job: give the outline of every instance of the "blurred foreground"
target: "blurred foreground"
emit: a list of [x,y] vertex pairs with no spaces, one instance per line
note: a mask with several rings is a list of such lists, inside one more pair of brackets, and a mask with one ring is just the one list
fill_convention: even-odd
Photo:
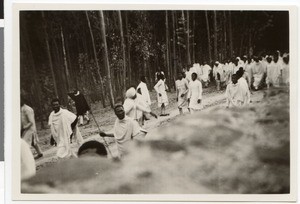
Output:
[[72,159],[65,161],[59,161],[53,165],[40,170],[35,177],[22,183],[22,193],[66,193],[89,194],[188,194],[223,193],[240,194],[244,193],[255,194],[289,193],[290,167],[289,94],[288,89],[275,89],[265,92],[264,99],[258,103],[252,103],[248,108],[238,109],[225,109],[221,107],[206,110],[193,115],[188,115],[181,117],[177,117],[165,126],[149,133],[145,140],[132,143],[131,152],[121,161],[113,161],[109,159],[95,158]]

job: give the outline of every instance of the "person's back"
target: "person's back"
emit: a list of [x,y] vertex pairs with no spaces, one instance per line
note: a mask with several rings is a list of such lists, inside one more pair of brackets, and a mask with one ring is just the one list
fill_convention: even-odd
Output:
[[30,127],[30,130],[36,132],[36,125],[34,120],[32,120],[28,119],[31,117],[34,118],[34,113],[33,109],[29,106],[25,104],[22,106],[21,107],[21,123],[22,127],[27,125],[28,123],[32,123]]
[[131,118],[136,119],[137,119],[136,112],[136,105],[134,99],[130,98],[126,98],[123,104],[125,112],[126,115]]
[[144,99],[147,103],[149,105],[151,105],[151,101],[149,91],[145,82],[141,81],[137,87],[137,90],[141,92],[140,93]]

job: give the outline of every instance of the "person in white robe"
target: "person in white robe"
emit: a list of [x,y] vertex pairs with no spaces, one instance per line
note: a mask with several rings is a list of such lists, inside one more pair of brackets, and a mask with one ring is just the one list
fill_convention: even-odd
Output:
[[248,84],[249,89],[251,90],[252,78],[252,61],[249,57],[249,59],[247,59],[247,63],[245,65],[245,73],[244,73],[246,80]]
[[290,85],[289,84],[289,57],[288,55],[283,57],[282,73],[282,84],[286,86]]
[[237,72],[241,66],[244,70],[245,62],[245,61],[239,57],[236,58],[238,62],[238,69]]
[[141,94],[146,103],[150,106],[151,105],[151,101],[149,91],[147,87],[146,81],[146,77],[144,76],[143,75],[140,79],[140,82],[138,86],[137,87],[137,92]]
[[20,151],[21,163],[20,167],[21,171],[21,179],[22,181],[28,179],[32,177],[36,174],[36,167],[34,158],[32,153],[30,149],[30,147],[26,141],[22,139],[20,139]]
[[248,84],[246,80],[246,77],[245,72],[242,67],[238,70],[238,71],[236,75],[238,79],[238,83],[242,89],[242,93],[243,97],[242,105],[246,105],[250,103],[250,98],[251,96]]
[[32,108],[26,104],[25,105],[24,99],[25,98],[21,97],[21,138],[25,141],[36,150],[37,154],[37,155],[35,159],[37,159],[44,156],[43,155],[42,151],[38,144],[39,140],[37,133],[36,125],[34,116],[34,112]]
[[143,116],[145,114],[151,114],[151,110],[150,107],[141,94],[137,93],[134,87],[130,87],[126,92],[126,98],[123,105],[125,112],[126,116],[127,116],[135,120],[141,125],[145,124],[144,123]]
[[216,81],[217,87],[218,92],[220,90],[221,90],[225,83],[225,74],[224,74],[225,72],[223,68],[223,64],[222,64],[217,61],[216,60],[213,70],[213,75]]
[[282,67],[280,63],[278,61],[278,56],[275,55],[274,58],[273,62],[271,57],[268,57],[267,60],[267,74],[266,81],[268,90],[271,87],[269,86],[279,87],[281,78],[281,71]]
[[130,150],[128,146],[135,139],[143,139],[147,133],[147,131],[141,128],[137,122],[131,118],[125,115],[125,111],[122,105],[119,104],[114,107],[114,111],[117,117],[117,118],[114,125],[113,132],[114,133],[106,133],[101,131],[99,136],[106,137],[114,137],[115,140],[117,145],[118,153],[118,157],[121,158],[125,156]]
[[243,90],[241,86],[238,82],[238,78],[236,74],[233,74],[232,77],[232,81],[231,83],[227,85],[225,94],[226,98],[226,106],[227,108],[232,107],[238,107],[243,105],[244,98],[243,95]]
[[253,79],[253,84],[252,84],[255,90],[258,90],[260,86],[264,76],[264,69],[262,63],[260,62],[258,57],[255,57],[254,60],[254,62],[252,66],[252,73],[253,77],[254,81]]
[[190,112],[193,113],[202,109],[203,109],[202,100],[202,85],[200,81],[198,80],[197,79],[197,75],[198,74],[194,73],[192,75],[192,80],[189,84],[188,91],[189,89],[188,94],[187,98],[188,98]]
[[166,85],[164,81],[164,77],[163,75],[159,75],[158,78],[159,79],[154,88],[157,94],[157,98],[158,106],[159,107],[161,108],[161,112],[160,116],[167,116],[170,115],[166,113],[166,105],[167,107],[169,103],[167,93],[166,91],[167,89]]
[[60,158],[77,157],[76,153],[74,151],[71,146],[70,141],[71,136],[74,136],[73,137],[77,143],[78,147],[79,146],[83,143],[83,139],[77,125],[77,116],[73,113],[67,110],[60,107],[60,103],[58,99],[53,99],[51,103],[53,110],[50,115],[48,124],[50,125],[51,133],[53,137],[57,144],[57,157]]
[[212,68],[205,62],[203,67],[202,70],[203,73],[201,78],[204,85],[204,87],[208,87],[209,82],[210,82],[209,78],[209,74],[211,73]]
[[178,78],[175,83],[176,85],[177,103],[180,115],[181,114],[183,114],[183,108],[186,107],[187,107],[187,99],[188,87],[188,83],[186,79],[184,79],[182,73],[179,73],[178,76]]

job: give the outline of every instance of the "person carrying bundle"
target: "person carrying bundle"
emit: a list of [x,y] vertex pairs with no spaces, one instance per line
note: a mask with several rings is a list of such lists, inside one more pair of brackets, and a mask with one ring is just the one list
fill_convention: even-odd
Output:
[[72,91],[74,92],[68,93],[68,94],[75,103],[77,114],[77,116],[79,120],[79,126],[82,126],[83,124],[83,120],[85,119],[87,120],[87,124],[89,124],[90,120],[88,116],[90,109],[90,107],[87,102],[84,96],[80,91],[76,90]]

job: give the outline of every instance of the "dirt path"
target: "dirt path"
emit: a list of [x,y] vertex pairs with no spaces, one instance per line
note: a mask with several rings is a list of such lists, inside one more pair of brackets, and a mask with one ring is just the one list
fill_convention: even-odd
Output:
[[[182,116],[180,116],[177,108],[176,95],[175,93],[168,93],[170,103],[166,111],[171,115],[164,117],[159,117],[158,119],[152,118],[148,121],[146,123],[143,128],[149,131],[146,137],[152,137],[158,127],[165,126],[172,120]],[[44,157],[36,161],[37,168],[38,170],[47,166],[51,165],[56,162],[58,162],[58,158],[56,156],[56,152],[57,148],[53,147],[48,144],[50,133],[49,129],[38,131],[38,133],[41,139],[41,145],[44,153]],[[110,108],[101,109],[99,104],[92,104],[93,115],[94,113],[95,118],[101,127],[103,131],[111,131],[113,127],[114,122],[116,118],[113,112]],[[203,100],[204,110],[206,111],[216,107],[221,106],[225,107],[225,96],[224,91],[215,91],[213,86],[209,88],[204,90],[203,96]],[[97,127],[92,118],[91,123],[85,126],[80,127],[83,137],[85,141],[96,140],[103,143],[103,139],[99,136]],[[114,158],[117,156],[117,148],[113,138],[105,138],[105,141],[109,144],[109,148]],[[263,96],[263,92],[254,92],[252,96],[252,103],[260,102]],[[153,112],[158,114],[159,112],[156,101],[153,101],[151,107]],[[72,144],[72,147],[76,152],[78,148],[77,144]],[[155,97],[155,93],[151,92],[151,98],[154,99]],[[183,115],[188,114],[188,110],[186,108]]]

